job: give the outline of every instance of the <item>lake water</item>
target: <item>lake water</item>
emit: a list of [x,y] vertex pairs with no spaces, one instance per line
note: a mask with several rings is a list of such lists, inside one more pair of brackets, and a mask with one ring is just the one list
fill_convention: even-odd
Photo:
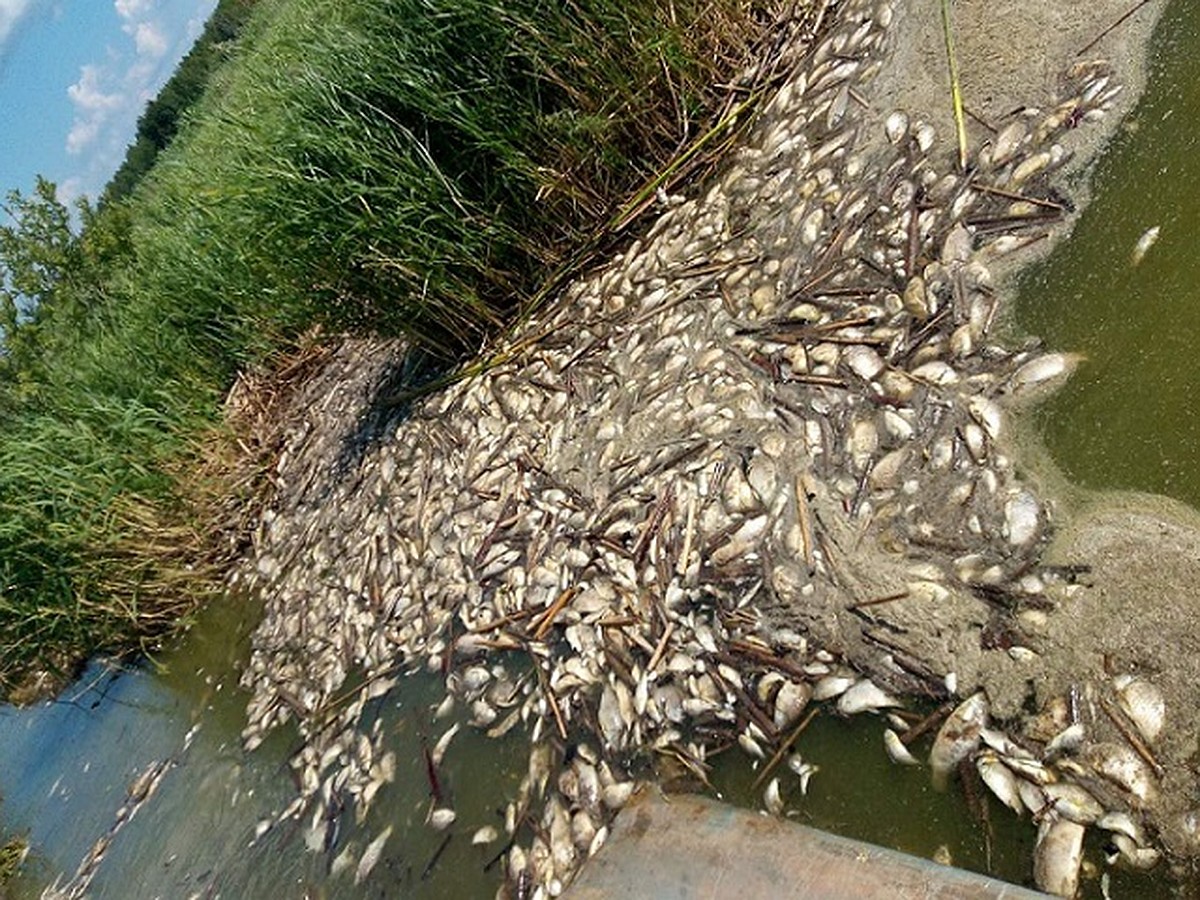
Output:
[[[422,747],[431,745],[454,719],[432,719],[440,688],[433,676],[413,675],[379,701],[374,718],[397,753],[397,781],[384,788],[366,822],[343,821],[330,852],[305,850],[303,828],[273,830],[255,839],[257,824],[286,806],[296,792],[287,763],[300,738],[283,728],[251,755],[240,748],[246,698],[236,684],[258,608],[231,598],[206,610],[193,630],[146,667],[116,672],[97,662],[60,700],[28,710],[0,709],[0,829],[5,837],[23,833],[34,848],[12,895],[34,898],[58,872],[72,873],[89,848],[110,827],[134,777],[158,760],[171,762],[155,795],[114,838],[90,892],[95,898],[172,897],[491,897],[498,885],[497,844],[473,846],[469,837],[478,826],[499,823],[504,804],[524,772],[526,737],[518,729],[501,742],[488,741],[465,727],[454,741],[440,789],[451,796],[460,818],[445,834],[423,825],[431,800]],[[1061,468],[1084,487],[1154,490],[1200,506],[1200,384],[1194,355],[1200,344],[1200,189],[1200,156],[1196,146],[1200,107],[1200,6],[1175,0],[1159,23],[1150,89],[1098,168],[1095,198],[1072,237],[1021,279],[1016,322],[1053,348],[1083,352],[1088,359],[1065,390],[1036,412],[1035,424]],[[868,716],[849,722],[821,715],[800,740],[799,751],[819,768],[805,796],[785,781],[789,815],[806,823],[928,857],[943,849],[956,864],[1021,882],[1029,879],[1034,828],[993,802],[985,825],[957,792],[933,792],[925,769],[898,769],[882,753],[882,723]],[[736,803],[760,802],[745,755],[734,749],[717,758],[712,778],[717,791]],[[368,843],[390,825],[393,830],[372,873],[356,885],[354,868],[339,872],[338,856],[349,846],[356,861]],[[1116,875],[1111,894],[1116,898],[1173,896],[1165,878]],[[1161,235],[1136,267],[1130,257],[1140,236],[1155,226]],[[1087,896],[1101,896],[1097,879],[1086,881]]]

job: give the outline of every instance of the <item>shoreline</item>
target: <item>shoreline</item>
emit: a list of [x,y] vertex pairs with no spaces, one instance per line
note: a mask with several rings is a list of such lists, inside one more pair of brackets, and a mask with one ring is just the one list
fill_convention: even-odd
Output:
[[[328,548],[317,544],[290,548],[291,563],[282,563],[294,525],[285,520],[315,515],[332,499],[351,497],[361,489],[392,498],[397,484],[408,479],[407,498],[390,512],[384,538],[416,587],[396,589],[385,577],[378,552],[356,551],[367,572],[357,583],[347,580],[354,577],[349,571],[344,582],[327,584],[322,590],[332,591],[328,604],[343,610],[344,632],[330,636],[369,673],[401,663],[453,666],[461,653],[464,666],[483,649],[529,649],[535,660],[552,658],[532,650],[563,626],[577,629],[589,622],[589,607],[581,605],[584,598],[604,615],[639,619],[637,611],[622,611],[596,585],[602,575],[614,584],[616,596],[626,591],[641,593],[648,586],[664,587],[665,609],[658,613],[659,623],[644,622],[644,631],[629,635],[619,651],[605,651],[634,663],[626,675],[590,670],[590,676],[574,675],[581,683],[540,710],[534,744],[556,730],[566,740],[568,730],[591,723],[605,761],[634,749],[644,738],[639,721],[631,720],[625,706],[672,702],[665,695],[661,701],[641,700],[639,692],[648,691],[647,679],[635,677],[638,671],[653,672],[673,654],[711,653],[700,636],[691,638],[702,650],[676,643],[685,611],[689,627],[710,640],[718,630],[734,632],[723,614],[720,621],[698,619],[698,610],[688,608],[700,588],[715,589],[721,580],[737,586],[750,570],[739,575],[738,561],[763,558],[766,566],[760,586],[740,600],[734,595],[725,596],[739,610],[765,586],[761,601],[766,626],[748,630],[779,663],[812,667],[815,679],[848,678],[844,689],[870,682],[845,669],[847,662],[891,691],[961,699],[977,687],[985,688],[997,720],[1015,720],[1028,698],[1031,681],[1039,686],[1036,697],[1045,709],[1066,693],[1073,694],[1077,682],[1088,684],[1089,697],[1102,697],[1114,673],[1105,659],[1093,659],[1090,650],[1085,665],[1075,640],[1083,626],[1072,601],[1080,594],[1080,584],[1042,579],[1013,593],[1005,580],[1034,572],[1042,563],[1042,530],[1056,518],[1061,499],[1052,494],[1034,499],[1033,525],[1014,520],[1013,505],[1027,504],[1021,481],[1012,475],[1018,461],[1008,458],[1008,436],[1001,440],[999,423],[992,434],[991,408],[974,400],[973,390],[960,395],[963,406],[971,407],[956,427],[972,435],[971,428],[983,429],[982,446],[952,450],[954,466],[971,465],[970,457],[985,471],[991,471],[992,487],[986,489],[999,500],[981,500],[972,517],[989,520],[980,526],[989,537],[981,547],[1000,558],[998,582],[989,568],[951,569],[949,576],[937,573],[945,554],[927,551],[897,561],[887,546],[892,535],[880,532],[885,540],[874,550],[862,544],[876,514],[897,496],[898,485],[889,484],[878,475],[887,456],[875,455],[880,435],[858,427],[852,402],[849,422],[839,426],[838,441],[844,437],[848,453],[840,450],[819,420],[814,431],[805,422],[802,439],[794,439],[784,427],[759,425],[772,417],[761,412],[779,399],[773,391],[751,380],[753,387],[746,391],[732,383],[724,395],[705,395],[708,386],[697,385],[696,403],[688,396],[692,411],[716,404],[705,414],[719,419],[723,404],[746,419],[735,418],[734,428],[717,421],[689,420],[679,437],[694,427],[711,443],[729,440],[732,435],[742,448],[740,465],[735,455],[718,453],[714,473],[727,519],[703,520],[711,494],[697,474],[699,488],[692,495],[675,483],[669,485],[659,474],[681,474],[689,478],[696,474],[686,469],[675,473],[696,449],[660,440],[664,424],[677,414],[667,409],[645,410],[639,396],[612,407],[612,385],[605,374],[576,363],[599,350],[620,380],[637,385],[646,379],[646,394],[675,390],[629,364],[651,340],[670,340],[678,321],[663,318],[678,306],[681,321],[688,321],[687,306],[709,291],[712,282],[681,282],[668,272],[679,259],[706,257],[722,264],[723,291],[706,298],[709,315],[720,316],[723,306],[740,328],[760,327],[744,323],[770,322],[790,288],[812,278],[805,265],[820,263],[822,248],[835,246],[837,232],[828,221],[837,219],[840,200],[829,201],[833,213],[816,214],[822,207],[809,206],[804,216],[792,214],[791,237],[797,231],[813,249],[799,248],[799,258],[787,255],[788,231],[777,222],[761,221],[760,236],[752,247],[739,252],[729,245],[740,203],[769,205],[776,189],[770,179],[784,186],[788,180],[771,171],[767,157],[782,152],[792,136],[785,127],[757,129],[762,150],[734,155],[730,173],[709,189],[703,200],[672,199],[675,213],[668,213],[641,239],[588,284],[578,284],[567,292],[571,303],[594,303],[597,319],[584,316],[583,327],[589,331],[566,358],[544,356],[540,348],[527,349],[527,358],[478,382],[453,387],[446,395],[420,404],[412,425],[387,414],[365,414],[351,428],[362,439],[362,445],[349,448],[345,420],[325,448],[295,444],[292,462],[304,452],[316,453],[307,471],[295,473],[304,486],[282,512],[271,516],[261,536],[255,572],[246,578],[269,594],[268,613],[252,666],[244,682],[256,691],[245,738],[251,746],[279,721],[298,716],[303,731],[310,717],[322,715],[323,695],[333,692],[345,676],[345,668],[319,657],[309,660],[299,647],[288,654],[301,669],[302,692],[298,703],[280,704],[277,692],[285,687],[286,674],[264,652],[274,653],[290,641],[283,617],[299,615],[303,619],[324,617],[327,601],[312,597],[303,600],[286,583],[293,578],[298,553],[311,556],[312,561],[338,557],[339,537]],[[855,158],[870,172],[871,152],[886,153],[882,137],[895,110],[908,105],[914,146],[923,142],[916,110],[935,124],[936,135],[952,134],[952,129],[936,127],[947,92],[936,76],[943,66],[932,61],[932,53],[922,57],[928,65],[923,69],[911,65],[917,46],[928,46],[928,32],[938,20],[930,3],[920,7],[912,18],[898,13],[899,34],[893,38],[902,50],[885,59],[872,86],[870,109],[858,125],[858,135],[868,143],[846,144],[860,156],[830,145],[839,138],[827,138],[825,144],[811,142],[811,158],[824,153],[839,166],[852,167]],[[995,22],[995,10],[972,5],[963,8],[977,17],[974,25],[956,24],[960,59],[973,52],[994,65],[991,74],[963,66],[964,87],[977,78],[998,87],[975,112],[986,120],[991,109],[1011,116],[1011,99],[1054,106],[1058,71],[1051,65],[1036,73],[1022,75],[1006,67],[1011,62],[1003,53],[983,53],[974,48],[972,37],[986,38],[1007,46],[1011,41],[1008,24],[1002,30],[986,29],[981,22]],[[619,556],[606,553],[604,543],[573,546],[569,538],[560,547],[554,529],[536,557],[526,548],[541,540],[534,529],[517,542],[500,525],[527,508],[568,530],[581,528],[592,519],[582,517],[577,525],[573,516],[591,502],[601,508],[618,501],[627,479],[610,479],[600,469],[638,456],[638,453],[652,453],[646,470],[634,469],[646,481],[634,496],[613,506],[618,519],[610,521],[606,541],[628,544],[623,551],[635,563],[629,572]],[[925,599],[937,602],[937,616],[947,633],[955,633],[949,640],[935,627],[927,643],[886,653],[866,640],[860,617],[846,598],[884,597],[896,592],[898,583],[907,597],[925,591]],[[1063,150],[1043,165],[1058,167],[1057,179],[1073,179],[1072,190],[1079,191],[1081,174],[1090,163],[1083,159],[1100,147],[1132,103],[1135,90],[1127,89],[1101,127],[1065,128],[1065,120],[1048,134]],[[964,253],[952,243],[959,239],[953,227],[930,232],[935,263],[939,255],[952,279],[966,272],[980,254],[997,277],[999,295],[1003,295],[1003,277],[1042,251],[1054,240],[1041,240],[1036,249],[1005,256],[986,252],[995,242]],[[478,495],[488,512],[479,521],[462,514],[456,505],[439,505],[440,497],[462,489],[461,481],[469,473],[479,472],[467,484],[489,477],[495,462],[509,457],[506,442],[516,440],[518,469],[525,474],[511,484],[502,477]],[[1013,4],[1012,21],[1022,21],[1030,38],[1056,39],[1057,50],[1046,49],[1047,58],[1058,58],[1079,45],[1080,32],[1093,36],[1072,10],[1055,9],[1059,26],[1035,18],[1021,19],[1020,4]],[[775,346],[788,342],[768,338],[769,353],[780,354],[812,385],[843,379],[845,367],[869,381],[842,351],[813,347],[815,367],[801,371],[800,364]],[[1171,804],[1152,811],[1153,822],[1170,850],[1184,857],[1196,851],[1187,810]],[[529,389],[535,382],[521,370],[532,366],[539,384],[550,383],[571,365],[580,371],[554,390],[565,392],[568,398],[526,435],[529,409],[550,402]],[[778,490],[778,482],[787,480],[785,462],[796,454],[798,458],[819,458],[824,452],[825,474],[814,482],[801,469],[795,502]],[[928,610],[910,614],[891,605],[869,617],[873,629],[881,622],[903,634],[929,630]],[[345,493],[337,474],[323,486],[317,483],[330,472],[322,472],[321,453],[340,446],[343,465],[360,469],[353,479],[354,493]],[[357,723],[354,716],[345,719],[342,733],[331,736],[317,731],[300,761],[302,767],[332,751],[343,734],[353,734]],[[980,597],[998,590],[1025,608],[1011,618],[1002,612],[998,622],[981,620]],[[1076,537],[1069,523],[1050,543],[1045,560],[1072,560],[1089,539]],[[1153,677],[1173,714],[1183,698],[1160,672],[1139,664],[1137,659],[1122,660],[1123,669]],[[836,80],[825,106],[805,110],[830,122],[842,119],[851,100],[836,92]],[[416,620],[408,610],[407,592],[450,591],[445,600],[433,601]],[[550,309],[542,323],[546,335],[559,336],[561,328],[578,326],[579,316],[564,316],[564,308]],[[510,877],[517,878],[527,862],[540,882],[558,871],[551,865],[549,876],[530,859],[537,858],[539,838],[529,848],[520,865],[509,859]],[[1113,810],[1126,807],[1131,786],[1118,783],[1103,789],[1092,787]],[[1112,737],[1115,724],[1108,724],[1094,709],[1089,727],[1095,729],[1098,748],[1119,745],[1121,739]],[[383,383],[395,378],[395,350],[368,350],[368,355],[379,353],[375,382]],[[1086,68],[1082,72],[1085,97],[1088,91],[1104,92],[1104,69]],[[1144,69],[1134,64],[1134,55],[1118,63],[1119,77],[1128,83],[1139,83]],[[370,410],[370,394],[376,389],[368,372],[350,409]],[[718,385],[734,377],[720,355],[713,356],[708,370]],[[1032,732],[1028,728],[1023,736],[1046,744],[1073,721],[1050,721],[1059,730]],[[1174,751],[1179,741],[1163,739],[1163,749],[1170,754],[1161,759],[1176,772],[1183,769],[1183,761]],[[708,358],[699,350],[713,340],[712,354],[725,338],[716,332],[704,333],[692,362],[699,364]],[[719,571],[693,573],[688,564],[690,551],[707,558]],[[662,330],[641,335],[638,331],[623,332],[613,325],[652,323]],[[792,556],[808,556],[808,575],[786,563],[785,547]],[[560,555],[569,561],[573,552],[583,554],[571,570],[548,565]],[[389,441],[413,441],[406,455],[390,456]],[[506,619],[527,616],[536,628],[503,628]],[[992,285],[979,275],[971,289],[986,301]],[[671,359],[645,355],[656,363],[651,371],[672,373]],[[1046,110],[1028,113],[1030,128],[1046,127]],[[1051,228],[1056,236],[1068,233],[1074,215],[1065,216]],[[741,725],[745,715],[756,722],[753,702],[748,713],[735,703],[734,718]],[[449,689],[469,701],[476,689],[452,683]],[[580,394],[589,409],[587,414],[573,412],[572,394]],[[649,586],[637,568],[645,562],[657,567]],[[803,593],[823,567],[827,586]],[[947,155],[947,140],[931,143],[930,157]],[[906,84],[897,71],[924,74],[917,85]],[[874,505],[862,525],[864,484]],[[797,517],[790,531],[786,520],[777,530],[772,518],[780,515]],[[857,554],[834,564],[843,546],[854,546]],[[1034,528],[1029,539],[1012,540],[1015,528]],[[741,477],[746,486],[729,487],[739,465],[745,466]],[[952,494],[949,481],[935,482],[934,493]],[[779,101],[772,105],[776,115],[786,116],[789,103]],[[1052,610],[1068,610],[1061,618],[1040,607],[1043,594]],[[356,526],[378,534],[378,524],[364,519]],[[354,350],[337,365],[356,369]],[[1149,24],[1144,24],[1138,38],[1124,34],[1131,45],[1148,35]],[[336,516],[325,520],[324,530],[339,533]],[[969,376],[985,386],[986,365]],[[658,678],[659,689],[678,685],[668,675]],[[494,634],[485,641],[462,642],[472,634]],[[896,670],[896,661],[915,654],[915,662]],[[773,705],[778,718],[779,695],[770,696],[767,722]],[[473,609],[482,601],[496,604],[494,612]],[[587,415],[599,416],[597,408],[613,419],[588,422]],[[392,646],[377,647],[372,641],[382,633]],[[837,469],[847,467],[852,477],[847,485]],[[454,639],[454,621],[468,630]],[[703,694],[681,698],[717,702]],[[550,682],[560,677],[557,668],[547,670]],[[570,437],[556,427],[579,427]],[[1012,379],[1022,358],[1003,376]],[[837,410],[826,398],[811,401]],[[381,581],[372,586],[370,572],[378,572]],[[815,521],[824,536],[809,534]],[[392,543],[398,534],[412,546]],[[823,190],[818,169],[814,191]],[[831,470],[828,465],[830,457],[842,458]],[[671,541],[683,539],[681,555]],[[688,676],[702,681],[700,667]],[[927,454],[938,453],[934,442],[928,444]],[[688,746],[702,761],[703,749]],[[754,265],[746,264],[747,252],[756,257]],[[1006,569],[1005,554],[1017,561]],[[1119,15],[1118,3],[1105,5]],[[801,634],[789,623],[802,622]],[[772,247],[785,248],[775,259]],[[860,436],[866,451],[853,444]],[[448,453],[447,461],[439,462],[438,453]],[[814,596],[823,597],[818,605],[809,603]],[[812,83],[821,85],[823,78],[814,75]],[[643,726],[652,732],[664,724]],[[747,724],[743,732],[757,740]],[[964,620],[973,624],[958,633]],[[754,227],[754,213],[744,214]],[[875,369],[868,358],[863,370]],[[393,514],[409,525],[397,525]],[[569,867],[557,873],[569,878]],[[827,79],[832,71],[828,65],[823,71]],[[644,412],[652,412],[644,421],[638,418]],[[403,503],[417,504],[406,512]],[[560,335],[571,346],[571,335]],[[1095,552],[1108,552],[1098,543]],[[425,527],[432,514],[434,526]],[[674,568],[680,581],[669,575]]]

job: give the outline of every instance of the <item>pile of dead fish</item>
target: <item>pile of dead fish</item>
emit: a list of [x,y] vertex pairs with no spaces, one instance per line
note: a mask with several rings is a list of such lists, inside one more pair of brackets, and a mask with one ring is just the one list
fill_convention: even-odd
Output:
[[[1137,749],[1086,742],[1074,706],[1046,713],[1042,732],[1017,742],[989,724],[987,698],[924,646],[904,644],[936,610],[988,612],[994,649],[1018,665],[1031,655],[1016,614],[1044,615],[1055,574],[1037,566],[1051,514],[1016,476],[1006,450],[1008,410],[1070,374],[1071,357],[1008,349],[991,338],[998,307],[987,260],[1033,241],[1065,211],[1046,180],[1065,161],[1058,134],[1102,112],[1114,91],[1102,66],[1079,66],[1073,95],[1054,110],[1019,115],[1000,126],[963,176],[931,126],[895,111],[876,134],[860,126],[893,16],[888,4],[843,3],[825,37],[807,49],[721,177],[689,200],[675,198],[647,234],[500,347],[496,368],[401,410],[375,402],[404,383],[403,346],[348,341],[329,363],[338,391],[304,396],[276,473],[277,493],[240,581],[267,601],[243,684],[253,692],[244,739],[251,749],[274,727],[294,719],[307,742],[294,760],[301,795],[281,816],[308,822],[310,847],[323,845],[332,803],[365,809],[396,769],[382,733],[363,726],[363,709],[420,666],[445,674],[448,702],[466,706],[472,724],[496,737],[522,727],[531,741],[528,772],[506,810],[508,880],[520,896],[556,896],[605,838],[608,824],[656,757],[670,756],[703,778],[708,753],[735,740],[763,769],[766,808],[782,812],[780,777],[805,785],[815,770],[789,749],[812,704],[825,701],[843,715],[897,708],[912,695],[944,704],[931,762],[936,778],[951,777],[966,760],[1003,802],[1039,821],[1037,883],[1066,896],[1074,891],[1085,827],[1107,829],[1118,852],[1137,867],[1155,860],[1138,815],[1154,777]],[[1142,730],[1154,686],[1139,679],[1078,703],[1108,703]],[[911,716],[895,717],[884,744],[899,762],[922,731]],[[879,627],[889,615],[911,616],[904,630]],[[455,812],[436,809],[429,824],[446,828]],[[835,640],[848,615],[859,637]]]

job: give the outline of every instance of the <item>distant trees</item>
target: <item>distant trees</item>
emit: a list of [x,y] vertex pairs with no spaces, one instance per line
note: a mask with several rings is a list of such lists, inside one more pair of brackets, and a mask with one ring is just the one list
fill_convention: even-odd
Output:
[[0,222],[0,392],[5,396],[0,401],[6,407],[29,394],[42,379],[45,355],[52,353],[60,336],[80,328],[102,302],[113,264],[128,253],[129,216],[126,210],[113,206],[102,215],[83,197],[75,205],[79,228],[72,228],[72,210],[57,198],[56,185],[39,175],[32,193],[27,196],[11,190],[0,207],[4,221]]
[[156,160],[159,153],[169,145],[177,133],[187,112],[200,98],[213,74],[228,57],[232,41],[239,35],[257,0],[219,0],[218,5],[196,43],[155,98],[150,101],[139,120],[135,139],[127,149],[125,159],[106,187],[100,199],[100,206],[129,195]]

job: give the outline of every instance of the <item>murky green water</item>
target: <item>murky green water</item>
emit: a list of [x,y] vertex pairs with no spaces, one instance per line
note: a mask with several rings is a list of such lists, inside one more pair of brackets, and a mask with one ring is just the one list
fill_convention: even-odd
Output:
[[[397,781],[382,791],[367,822],[345,821],[330,852],[305,850],[303,828],[274,830],[255,841],[255,824],[283,808],[295,794],[287,761],[299,743],[285,728],[248,756],[239,743],[246,698],[235,685],[256,611],[230,600],[207,611],[193,631],[157,660],[165,668],[118,672],[97,664],[61,700],[30,710],[0,710],[0,832],[26,834],[34,850],[13,895],[34,898],[57,872],[72,873],[93,842],[108,829],[133,777],[156,759],[174,760],[157,794],[115,838],[90,894],[98,898],[171,897],[490,897],[498,886],[497,845],[472,846],[469,835],[482,824],[496,824],[525,767],[525,736],[517,731],[497,744],[465,727],[453,744],[442,783],[460,817],[447,834],[424,827],[430,791],[420,748],[451,724],[433,721],[431,708],[441,694],[434,678],[415,675],[379,702],[375,714],[398,758]],[[1054,456],[1071,477],[1086,486],[1160,491],[1200,507],[1200,256],[1200,52],[1200,5],[1175,0],[1158,28],[1151,86],[1130,122],[1099,166],[1095,199],[1071,239],[1022,279],[1017,321],[1052,347],[1083,352],[1089,358],[1066,389],[1037,412],[1037,424]],[[806,796],[783,774],[789,818],[926,857],[944,847],[956,864],[1027,884],[1034,829],[991,800],[985,823],[958,792],[933,792],[925,769],[898,769],[882,753],[880,721],[867,716],[851,723],[823,715],[805,732],[798,750],[819,767]],[[731,801],[756,806],[762,793],[744,755],[734,749],[716,758],[712,778],[717,791]],[[337,857],[349,846],[356,861],[367,843],[389,824],[395,829],[371,875],[356,885],[353,869],[335,875]],[[1165,879],[1117,874],[1112,897],[1171,897]],[[1162,235],[1136,268],[1130,258],[1139,236],[1155,225]],[[1101,896],[1094,877],[1084,886],[1088,897]],[[184,752],[185,734],[198,724],[193,743]]]
[[[1200,105],[1200,4],[1177,0],[1169,5],[1156,31],[1150,84],[1138,107],[1098,165],[1095,200],[1083,214],[1074,235],[1021,280],[1017,317],[1021,328],[1044,339],[1051,348],[1083,352],[1088,358],[1065,389],[1037,412],[1038,425],[1054,457],[1072,480],[1092,488],[1126,488],[1162,493],[1200,507]],[[1160,237],[1136,267],[1131,260],[1136,242],[1151,227],[1160,227]]]
[[[372,710],[398,757],[396,782],[381,791],[366,822],[355,822],[349,813],[329,851],[305,849],[305,825],[275,829],[255,841],[255,825],[288,805],[296,791],[286,762],[299,743],[292,729],[282,729],[250,755],[242,752],[240,740],[246,697],[236,686],[255,612],[230,600],[207,610],[190,634],[158,658],[161,670],[112,671],[99,664],[59,700],[29,710],[0,712],[0,832],[26,834],[34,851],[11,895],[33,899],[61,871],[70,875],[96,839],[108,830],[134,776],[155,760],[174,761],[156,793],[114,838],[89,895],[99,900],[165,897],[490,898],[498,888],[501,843],[473,846],[470,835],[485,823],[502,827],[503,810],[526,768],[527,736],[518,729],[498,743],[465,726],[454,739],[439,784],[460,818],[443,834],[424,825],[431,795],[420,744],[434,741],[455,719],[432,719],[441,691],[437,678],[421,672],[405,680]],[[985,796],[986,819],[956,789],[940,794],[930,786],[928,770],[895,767],[882,751],[882,721],[871,715],[849,721],[822,714],[796,744],[805,759],[819,767],[804,795],[785,766],[778,770],[789,819],[929,858],[945,852],[956,865],[1028,884],[1034,828]],[[713,759],[712,784],[721,797],[742,805],[760,807],[762,791],[748,757],[735,747]],[[1123,874],[1115,878],[1113,897],[1170,897],[1167,885]],[[388,825],[394,830],[370,876],[356,883],[355,868],[367,844]],[[1098,882],[1091,880],[1085,896],[1100,897]],[[199,724],[193,742],[184,752],[185,734]],[[337,859],[346,850],[350,865],[339,873]],[[1093,845],[1088,857],[1098,865],[1103,854]]]

